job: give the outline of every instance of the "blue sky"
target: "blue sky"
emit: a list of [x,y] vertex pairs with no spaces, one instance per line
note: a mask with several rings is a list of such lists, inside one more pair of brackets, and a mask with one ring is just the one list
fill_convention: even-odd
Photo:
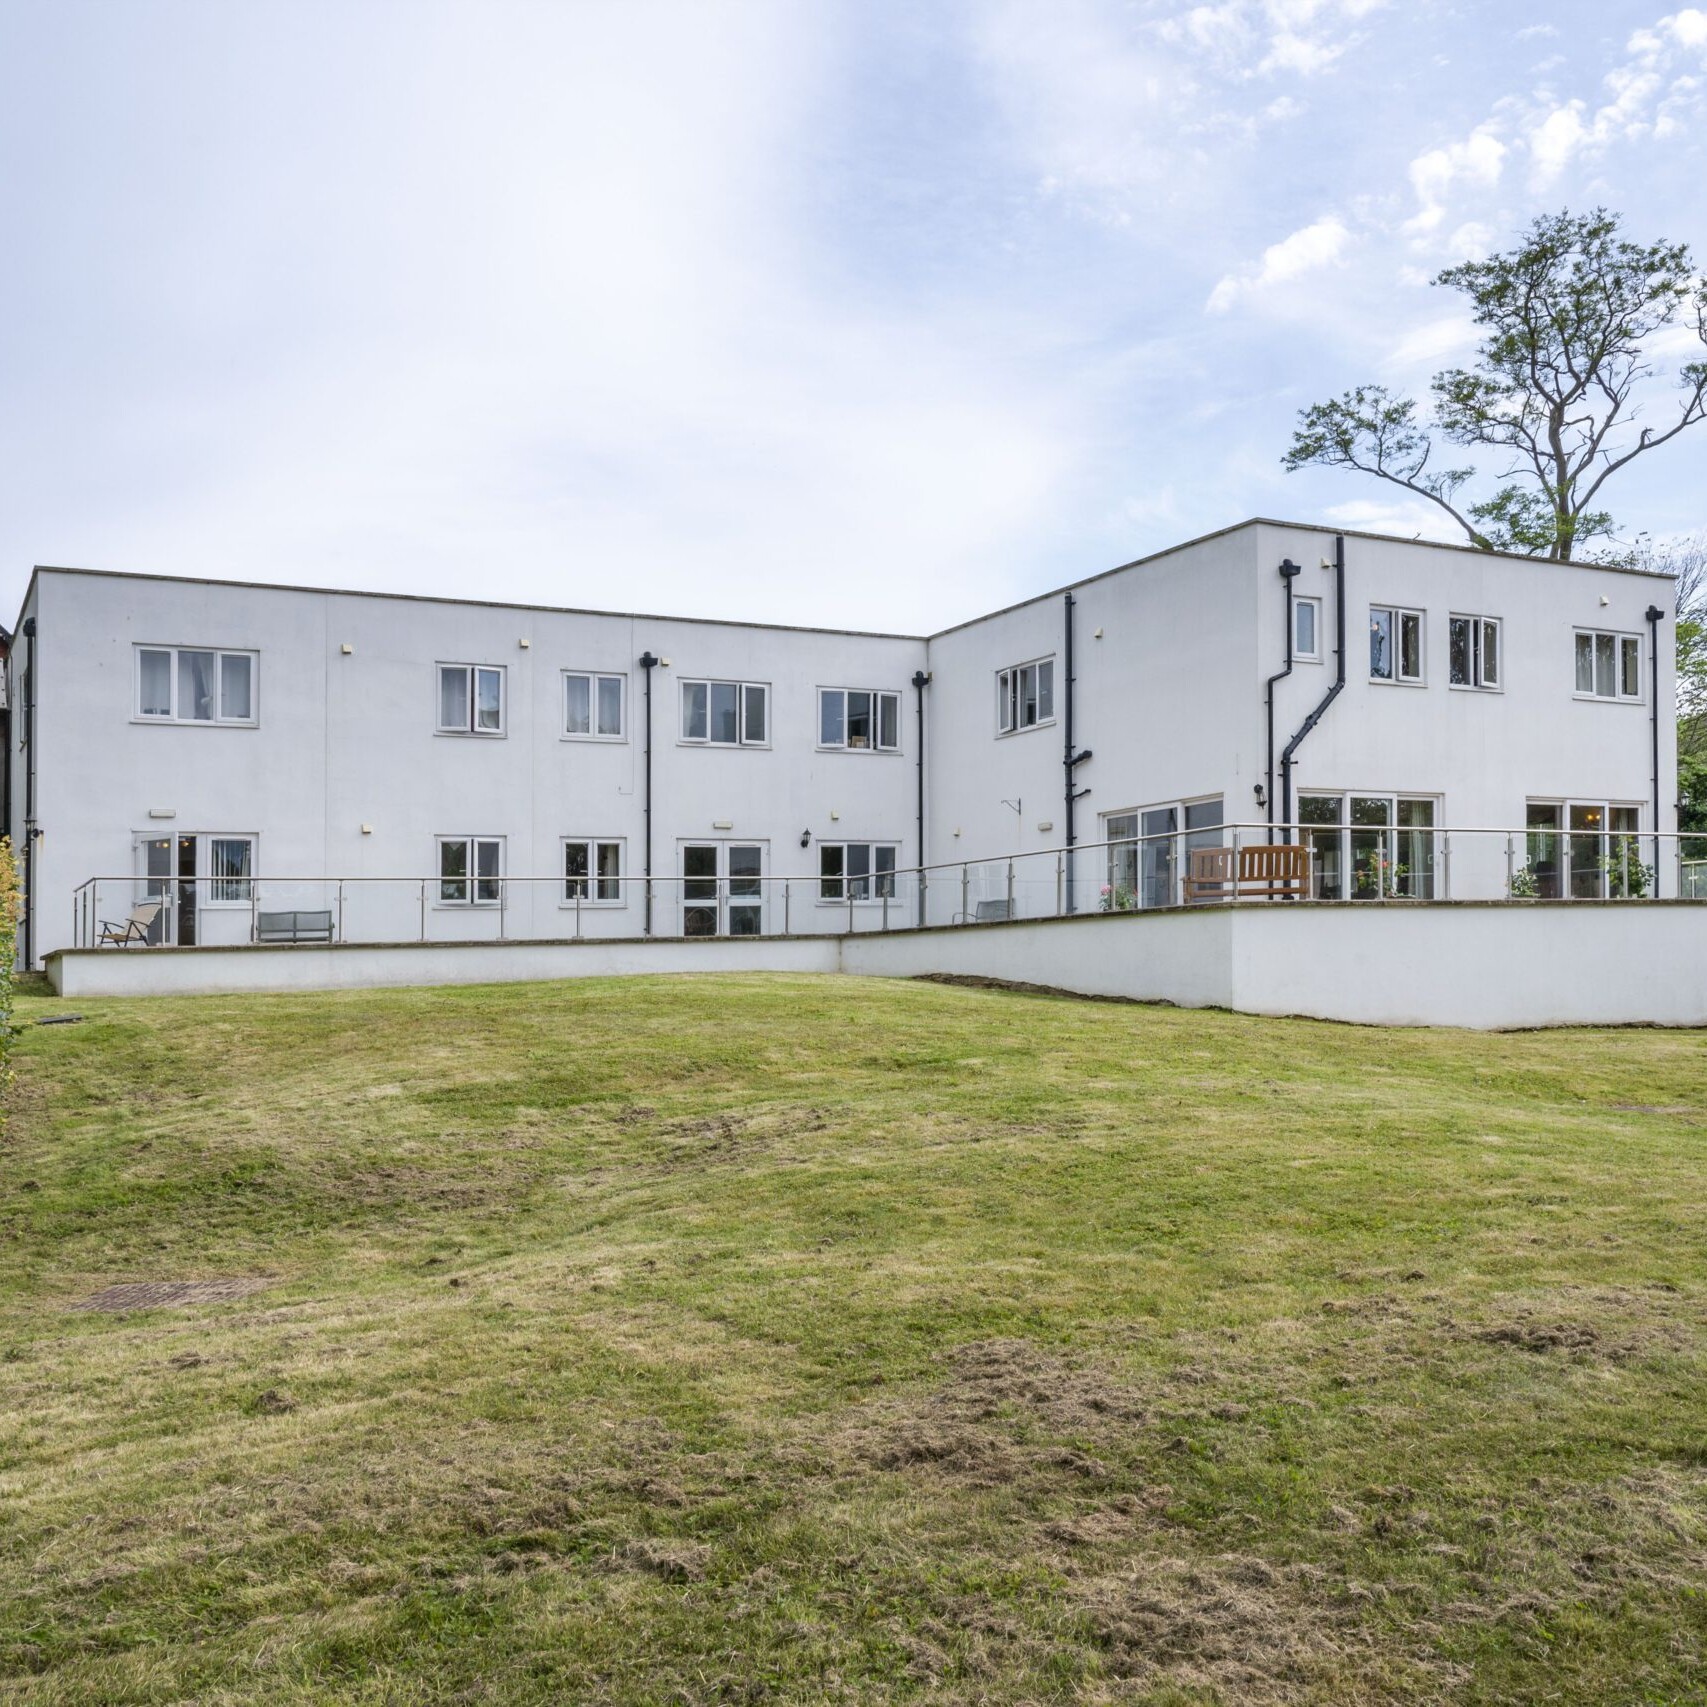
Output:
[[[624,3],[0,1],[0,607],[13,612],[34,562],[910,630],[944,624],[1256,513],[1451,537],[1404,494],[1343,473],[1282,474],[1278,461],[1300,406],[1365,379],[1416,389],[1473,345],[1458,298],[1426,282],[1442,265],[1501,246],[1537,212],[1602,203],[1624,212],[1632,236],[1684,239],[1707,257],[1707,12],[1612,1],[1238,0],[1195,6],[1104,1]],[[1705,427],[1607,488],[1620,522],[1665,536],[1703,523]]]

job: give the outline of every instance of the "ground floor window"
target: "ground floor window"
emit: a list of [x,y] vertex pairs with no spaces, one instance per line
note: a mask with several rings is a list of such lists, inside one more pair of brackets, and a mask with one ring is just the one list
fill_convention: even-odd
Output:
[[503,838],[471,836],[447,836],[438,838],[439,903],[443,905],[492,905],[501,902]]
[[1525,863],[1513,871],[1512,892],[1516,896],[1541,898],[1612,899],[1645,896],[1651,892],[1653,871],[1640,860],[1640,808],[1634,804],[1532,799],[1527,803]]
[[212,836],[207,839],[208,847],[207,864],[209,880],[208,901],[212,904],[249,904],[254,870],[254,838],[246,836]]
[[1196,849],[1222,846],[1224,817],[1222,796],[1194,799],[1104,815],[1104,839],[1108,843],[1107,878],[1101,897],[1103,911],[1118,911],[1180,904],[1180,878],[1190,870],[1191,855]]
[[895,876],[898,848],[890,844],[845,843],[820,843],[820,900],[831,901],[893,899],[895,895]]
[[565,902],[619,902],[623,899],[621,882],[623,843],[619,840],[568,838],[563,842]]
[[1395,898],[1434,899],[1436,891],[1436,802],[1432,797],[1396,795],[1305,793],[1299,799],[1300,840],[1311,850],[1312,896],[1330,900]]

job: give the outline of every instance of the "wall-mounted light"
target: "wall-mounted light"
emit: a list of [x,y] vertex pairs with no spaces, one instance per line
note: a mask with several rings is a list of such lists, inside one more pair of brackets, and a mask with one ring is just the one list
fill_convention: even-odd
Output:
[[1266,807],[1267,802],[1264,782],[1254,784],[1253,791],[1256,805],[1260,808]]
[[531,644],[530,638],[523,637],[518,640],[519,648],[525,650],[530,648]]
[[354,651],[353,645],[349,643],[343,643],[340,648],[342,655],[348,656],[353,655]]
[[369,823],[363,823],[360,827],[360,833],[365,836],[371,835],[375,832],[373,825]]
[[1040,833],[1048,833],[1053,831],[1054,827],[1053,821],[1049,820],[1039,821],[1037,828]]
[[811,842],[811,833],[809,829],[801,831],[800,840],[800,845],[803,849],[809,847]]
[[164,808],[149,809],[148,815],[150,819],[159,820],[170,820],[176,817],[176,809]]
[[829,812],[829,817],[832,822],[838,822],[840,817],[839,811],[834,809]]
[[732,830],[734,821],[726,820],[713,821],[713,829],[724,831]]
[[1101,627],[1094,629],[1093,638],[1100,641],[1104,636],[1104,629]]
[[1600,607],[1605,607],[1610,604],[1610,600],[1608,596],[1602,595],[1599,600]]

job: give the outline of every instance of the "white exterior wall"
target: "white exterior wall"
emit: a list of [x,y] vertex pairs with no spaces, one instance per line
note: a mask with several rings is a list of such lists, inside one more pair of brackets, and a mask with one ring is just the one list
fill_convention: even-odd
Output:
[[687,972],[831,972],[890,977],[954,974],[1051,987],[1082,994],[1386,1025],[1450,1025],[1476,1028],[1630,1024],[1707,1025],[1707,908],[1688,903],[1561,902],[1511,906],[1414,904],[1218,907],[929,930],[795,939],[468,944],[65,952],[48,962],[53,985],[68,997],[313,990]]
[[[849,910],[814,895],[820,841],[894,842],[903,868],[917,861],[914,671],[927,669],[927,859],[987,861],[969,880],[970,899],[1002,895],[1012,854],[1021,915],[1055,911],[1057,846],[1065,839],[1063,593],[1056,592],[925,640],[49,570],[35,575],[24,614],[38,617],[34,956],[73,941],[73,891],[88,878],[136,870],[135,838],[168,833],[254,833],[264,908],[332,906],[332,878],[407,878],[393,886],[346,885],[343,934],[370,941],[497,937],[495,910],[433,905],[437,835],[499,835],[506,841],[504,935],[545,939],[572,935],[574,908],[560,905],[561,837],[621,838],[629,876],[643,872],[642,652],[670,660],[654,672],[653,860],[658,934],[679,930],[680,844],[689,839],[763,844],[770,875],[801,877],[786,914],[792,932],[843,929]],[[1431,795],[1444,826],[1519,826],[1531,796],[1633,804],[1653,829],[1647,605],[1660,605],[1661,830],[1675,829],[1671,584],[1653,577],[1348,534],[1346,687],[1298,752],[1294,795],[1319,790]],[[1300,662],[1276,691],[1275,757],[1333,679],[1333,533],[1256,521],[1076,585],[1076,746],[1094,754],[1077,772],[1079,842],[1100,842],[1107,814],[1220,795],[1229,821],[1261,818],[1253,787],[1267,778],[1262,684],[1284,659],[1282,558],[1302,564],[1297,590],[1322,598],[1323,662]],[[135,720],[134,646],[148,643],[257,650],[258,728],[160,725]],[[704,678],[768,683],[770,743],[759,749],[688,745],[679,739],[679,683]],[[901,696],[900,753],[819,751],[817,688],[892,690]],[[435,734],[438,661],[498,665],[507,673],[506,733],[500,738]],[[1580,700],[1573,695],[1573,630],[1581,625],[1640,635],[1644,649],[1641,704]],[[1366,625],[1372,601],[1425,611],[1425,686],[1370,682]],[[569,668],[626,675],[625,737],[618,743],[564,737],[562,672]],[[1447,619],[1454,612],[1502,619],[1504,686],[1497,694],[1447,686]],[[1056,660],[1054,721],[1004,736],[997,733],[996,672],[1044,656]],[[1504,894],[1504,838],[1454,839],[1450,894],[1467,899]],[[584,935],[637,936],[644,910],[636,887],[624,905],[582,908]],[[21,839],[24,822],[20,634],[13,660],[12,825]],[[246,941],[249,909],[206,910],[204,942]],[[945,923],[962,905],[957,872],[932,878],[929,919]],[[1076,905],[1091,908],[1106,874],[1101,853],[1077,859]],[[893,922],[913,917],[915,890],[903,877]],[[103,893],[101,916],[121,915],[131,895]],[[774,890],[765,930],[784,927]],[[856,909],[862,929],[877,921],[876,903]],[[552,879],[524,892],[520,875]]]
[[[898,841],[901,864],[916,861],[916,736],[909,679],[925,662],[924,641],[241,586],[44,571],[33,584],[43,667],[38,671],[37,956],[73,941],[73,890],[88,879],[135,871],[137,837],[192,833],[254,833],[263,909],[332,907],[334,878],[410,880],[345,885],[345,936],[403,941],[421,934],[420,881],[428,880],[426,935],[438,939],[498,937],[496,909],[437,905],[432,890],[439,835],[502,836],[507,874],[551,881],[506,887],[505,936],[557,938],[572,934],[575,909],[561,901],[562,837],[622,838],[625,875],[643,873],[644,651],[670,660],[653,672],[653,872],[673,880],[683,840],[760,843],[775,875],[815,874],[819,839]],[[141,643],[257,650],[257,727],[160,724],[135,719],[134,647]],[[681,741],[679,682],[694,677],[768,684],[770,743],[731,749]],[[888,689],[903,695],[899,753],[818,750],[818,686]],[[499,736],[437,734],[437,663],[497,664],[506,670],[505,732]],[[598,742],[565,737],[562,676],[568,668],[626,675],[625,738]],[[638,883],[621,906],[584,904],[580,926],[586,935],[639,935],[645,910]],[[847,908],[821,905],[804,885],[794,891],[789,922],[794,932],[839,929]],[[203,907],[200,940],[208,944],[249,940],[250,908]],[[675,884],[656,888],[657,930],[679,930]],[[102,917],[122,917],[133,896],[114,884],[102,889]],[[18,768],[13,821],[22,826],[22,769]]]

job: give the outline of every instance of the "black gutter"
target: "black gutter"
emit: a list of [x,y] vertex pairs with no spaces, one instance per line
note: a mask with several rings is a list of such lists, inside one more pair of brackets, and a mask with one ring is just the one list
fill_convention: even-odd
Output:
[[1076,751],[1074,734],[1075,686],[1074,651],[1074,609],[1077,602],[1069,591],[1064,597],[1064,775],[1065,861],[1065,910],[1070,916],[1074,909],[1074,847],[1076,842],[1075,813],[1076,801],[1090,793],[1089,789],[1075,789],[1075,768],[1092,757],[1091,750]]
[[1346,612],[1344,535],[1336,535],[1335,551],[1336,651],[1336,678],[1321,701],[1295,733],[1283,751],[1281,762],[1283,801],[1282,825],[1290,836],[1293,817],[1292,806],[1292,768],[1296,751],[1344,687],[1346,676]]
[[1645,613],[1650,629],[1651,715],[1653,830],[1653,897],[1658,900],[1660,893],[1661,845],[1660,748],[1658,684],[1658,625],[1666,613],[1655,605],[1650,605]]
[[1275,810],[1275,763],[1274,690],[1276,683],[1290,675],[1294,667],[1294,584],[1302,569],[1287,557],[1280,566],[1279,573],[1283,579],[1285,598],[1285,661],[1283,669],[1267,677],[1265,696],[1267,730],[1266,739],[1266,807],[1272,845]]
[[28,644],[28,663],[23,673],[22,739],[26,749],[24,823],[22,923],[23,945],[22,961],[25,970],[33,972],[35,964],[33,919],[36,890],[35,875],[35,846],[39,833],[35,821],[37,788],[35,708],[36,620],[32,615],[21,624],[21,635]]
[[648,649],[637,661],[645,673],[643,770],[644,780],[644,841],[643,845],[644,905],[643,935],[650,937],[653,933],[653,913],[652,760],[652,670],[662,661]]
[[918,743],[916,821],[917,862],[920,869],[917,887],[917,904],[918,923],[922,928],[926,923],[927,888],[923,868],[926,863],[925,826],[925,688],[931,683],[932,675],[924,670],[915,671],[911,682],[916,694],[917,736]]

